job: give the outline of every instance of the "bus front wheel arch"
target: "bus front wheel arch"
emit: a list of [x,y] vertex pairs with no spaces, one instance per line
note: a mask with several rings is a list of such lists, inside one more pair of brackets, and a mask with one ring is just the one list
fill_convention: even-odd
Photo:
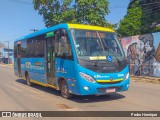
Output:
[[69,88],[66,80],[61,80],[60,83],[60,88],[62,97],[66,98],[67,99],[72,98],[73,94],[69,93]]

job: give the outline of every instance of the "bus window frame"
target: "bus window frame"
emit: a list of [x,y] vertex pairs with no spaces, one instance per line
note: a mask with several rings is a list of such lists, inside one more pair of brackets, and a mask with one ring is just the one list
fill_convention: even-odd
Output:
[[[71,42],[71,38],[69,36],[69,31],[64,28],[62,28],[57,30],[56,31],[56,47],[57,45],[56,54],[56,58],[61,58],[62,59],[74,61],[73,53],[72,50],[73,50]],[[63,40],[60,38],[64,36],[65,37],[67,41],[66,40],[65,46],[66,45],[70,45],[69,46],[69,48],[68,49],[71,49],[67,51],[71,51],[69,52],[70,54],[71,55],[67,56],[66,57],[67,53],[57,54],[61,52],[58,51],[62,48],[59,48],[63,46],[59,43]],[[66,46],[65,47],[66,50],[67,48],[66,47]]]

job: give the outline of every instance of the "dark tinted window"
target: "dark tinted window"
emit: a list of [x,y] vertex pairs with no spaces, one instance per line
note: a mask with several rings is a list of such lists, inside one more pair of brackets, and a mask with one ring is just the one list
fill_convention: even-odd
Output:
[[27,40],[27,54],[28,52],[27,57],[44,57],[44,45],[45,45],[44,41],[44,37],[43,36],[39,36],[37,37],[31,38]]
[[32,39],[28,39],[27,42],[27,50],[28,54],[27,57],[35,57],[35,39],[31,38]]
[[23,58],[27,57],[27,47],[26,40],[22,40],[21,45],[21,57]]
[[[72,59],[73,56],[72,55],[70,42],[67,32],[66,33],[66,34],[60,32],[60,34],[58,38],[57,37],[58,41],[58,46],[57,57],[61,57],[65,59]],[[63,31],[64,33],[64,28]]]
[[38,39],[36,45],[37,43],[36,48],[35,52],[36,50],[36,56],[39,57],[44,57],[44,44],[45,46],[44,38],[45,37],[42,36],[38,37]]
[[15,42],[14,45],[14,58],[17,58],[17,42]]

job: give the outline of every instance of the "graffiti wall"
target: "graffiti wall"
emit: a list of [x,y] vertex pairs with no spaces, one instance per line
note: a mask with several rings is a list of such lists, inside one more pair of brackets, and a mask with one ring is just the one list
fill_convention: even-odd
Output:
[[130,69],[130,74],[138,76],[151,76],[160,77],[160,32],[155,33],[147,34],[134,36],[123,38],[121,39],[122,45],[123,47],[128,60]]

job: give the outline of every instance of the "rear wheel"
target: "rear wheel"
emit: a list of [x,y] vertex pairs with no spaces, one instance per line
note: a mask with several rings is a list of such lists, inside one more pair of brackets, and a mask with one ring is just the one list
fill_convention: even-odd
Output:
[[67,99],[71,98],[73,95],[74,94],[69,93],[69,90],[67,82],[64,80],[61,82],[61,93],[62,97],[66,98]]
[[32,83],[31,83],[29,74],[27,74],[26,77],[26,81],[28,86],[32,86],[34,84]]

